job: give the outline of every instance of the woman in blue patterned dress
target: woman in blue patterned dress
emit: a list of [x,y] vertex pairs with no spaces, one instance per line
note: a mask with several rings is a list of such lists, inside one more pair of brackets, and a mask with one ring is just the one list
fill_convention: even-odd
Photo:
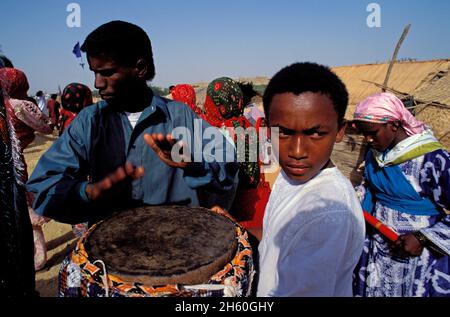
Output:
[[367,154],[364,183],[356,189],[362,201],[363,209],[399,234],[399,239],[393,243],[386,239],[376,229],[368,228],[364,251],[354,276],[354,296],[375,297],[421,297],[450,296],[450,216],[448,212],[450,208],[450,155],[436,139],[430,129],[411,115],[398,98],[390,93],[380,93],[368,98],[358,105],[354,115],[355,124],[364,135],[371,148]]

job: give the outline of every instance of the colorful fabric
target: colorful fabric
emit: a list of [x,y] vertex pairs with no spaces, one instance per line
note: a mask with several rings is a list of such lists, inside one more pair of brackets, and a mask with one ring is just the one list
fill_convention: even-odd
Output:
[[206,119],[210,124],[219,128],[223,126],[229,127],[244,126],[245,123],[243,114],[244,110],[243,101],[243,95],[237,83],[233,80],[229,78],[223,77],[224,78],[219,78],[213,81],[208,85],[205,106],[204,105]]
[[27,93],[29,89],[29,84],[26,75],[21,71],[17,69],[13,68],[0,68],[0,81],[2,82],[2,86],[5,92],[9,98],[19,99],[23,100],[27,98]]
[[259,177],[260,171],[258,162],[250,162],[250,156],[249,149],[254,142],[258,142],[257,137],[257,133],[255,133],[253,138],[247,135],[244,135],[242,129],[240,135],[236,134],[235,129],[240,128],[246,129],[252,127],[243,114],[243,95],[237,83],[233,80],[229,78],[224,77],[215,80],[210,83],[207,89],[207,94],[204,109],[205,110],[204,119],[210,124],[218,128],[232,128],[227,130],[236,145],[239,139],[244,140],[245,148],[245,157],[240,159],[240,170],[239,174],[240,186],[247,188],[256,188],[259,182]]
[[257,122],[262,118],[265,118],[265,114],[259,109],[257,105],[253,104],[250,104],[252,105],[246,107],[244,111],[244,114],[245,116],[249,121],[252,125],[256,126]]
[[439,214],[439,210],[432,200],[426,197],[421,197],[404,176],[399,166],[397,165],[379,168],[370,150],[367,155],[364,175],[368,186],[365,197],[362,203],[363,209],[372,214],[375,205],[374,201],[378,201],[385,206],[403,213],[426,216],[434,216]]
[[[439,215],[418,215],[402,212],[394,208],[390,208],[380,201],[376,201],[373,214],[376,218],[399,234],[405,234],[420,231],[436,246],[445,253],[445,255],[437,253],[431,249],[425,247],[422,254],[418,257],[399,258],[392,255],[389,242],[375,230],[368,228],[363,254],[354,276],[354,291],[356,296],[373,297],[432,297],[436,296],[450,297],[450,215],[444,211],[450,209],[450,154],[444,150],[437,150],[397,165],[404,176],[421,197],[426,197],[432,200],[439,210]],[[367,183],[357,187],[358,194],[363,201],[367,193]]]
[[234,203],[231,209],[231,213],[235,214],[237,213],[233,211],[241,207],[242,212],[238,213],[238,220],[240,225],[246,229],[262,229],[264,214],[271,192],[270,183],[266,181],[262,172],[261,177],[258,185],[256,189],[249,189],[245,191],[237,191]]
[[51,119],[42,113],[36,104],[26,100],[10,99],[10,104],[14,113],[12,116],[12,122],[15,127],[17,135],[20,141],[20,145],[22,151],[29,146],[35,138],[35,132],[46,134],[50,134],[52,132],[51,123]]
[[93,104],[92,93],[90,89],[85,85],[78,83],[71,83],[64,88],[61,98],[62,106],[63,108],[76,114],[77,114],[83,109],[88,106]]
[[[17,151],[15,159],[16,163],[16,173],[20,184],[24,185],[28,179],[27,168],[24,155],[24,150],[34,140],[35,136],[34,132],[37,131],[41,133],[47,134],[52,132],[51,121],[46,115],[44,115],[36,104],[28,100],[27,92],[29,88],[27,77],[22,71],[12,68],[0,69],[0,80],[6,89],[5,92],[9,97],[6,102],[6,106],[10,122],[13,126],[14,134],[12,145]],[[34,247],[34,262],[36,271],[42,269],[46,262],[46,249],[44,236],[40,225],[33,225]],[[31,220],[37,222],[35,218],[42,218],[36,214],[33,218],[33,210],[27,208],[30,214]]]
[[432,152],[439,149],[443,149],[443,147],[434,136],[432,130],[427,129],[422,132],[411,136],[400,142],[392,149],[384,153],[373,150],[373,154],[376,160],[377,164],[381,167],[396,165]]
[[22,163],[18,160],[19,154],[18,143],[5,103],[8,103],[8,98],[3,94],[2,83],[0,80],[0,212],[0,251],[2,255],[0,263],[0,297],[30,296],[34,295],[35,283],[35,276],[33,262],[33,240],[31,226],[26,201],[25,192],[22,183],[20,171],[23,167]]
[[84,247],[90,234],[97,225],[93,225],[78,243],[76,248],[64,261],[59,272],[58,283],[58,296],[63,297],[246,297],[250,295],[254,273],[252,251],[248,238],[248,234],[239,226],[235,227],[238,246],[235,257],[220,271],[210,278],[207,284],[189,286],[183,285],[148,286],[130,281],[125,281],[107,272],[107,264],[90,258]]
[[72,225],[72,230],[74,234],[78,239],[84,236],[86,232],[87,232],[89,228],[87,223],[82,223],[78,224]]
[[19,140],[20,151],[23,155],[23,151],[34,139],[34,132],[37,131],[46,134],[51,133],[50,123],[51,123],[50,119],[41,112],[37,105],[27,100],[27,92],[29,88],[27,77],[22,71],[12,68],[4,68],[0,70],[0,81],[5,89],[5,92],[9,97],[6,105],[12,110],[10,113],[11,119],[16,135]]
[[391,93],[379,93],[369,97],[360,103],[357,107],[354,114],[354,120],[359,121],[363,121],[376,123],[399,122],[405,131],[409,136],[421,133],[426,129],[425,123],[419,121],[406,109],[401,100]]
[[196,105],[196,94],[194,89],[191,85],[185,84],[181,84],[174,87],[171,93],[173,98],[173,100],[180,102],[181,102],[187,105],[197,114],[202,114],[202,110]]
[[[262,229],[264,214],[271,192],[270,184],[265,179],[265,174],[260,172],[260,179],[257,188],[237,192],[235,200],[231,209],[232,211],[239,210],[242,211],[237,214],[240,225],[247,229]],[[261,116],[256,122],[255,128],[258,134],[258,140],[260,140],[260,128],[264,119]],[[260,168],[263,163],[261,160],[258,160]],[[258,147],[265,146],[265,144],[258,144]]]
[[49,113],[53,126],[57,126],[58,124],[60,114],[59,111],[60,113],[59,107],[60,109],[60,104],[55,100],[54,99],[50,99],[47,103],[47,107],[49,111]]
[[78,83],[71,83],[64,88],[61,98],[62,106],[63,109],[60,110],[60,125],[59,134],[61,135],[67,128],[81,110],[88,106],[93,105],[92,93],[90,89],[85,85]]
[[64,131],[68,128],[72,121],[76,118],[77,114],[73,112],[67,110],[63,108],[63,109],[60,110],[60,120],[59,135],[61,136]]

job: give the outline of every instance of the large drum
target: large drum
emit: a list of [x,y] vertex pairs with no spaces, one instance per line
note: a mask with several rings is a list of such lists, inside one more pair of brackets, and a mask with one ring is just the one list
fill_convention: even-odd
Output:
[[79,240],[75,249],[63,262],[59,276],[59,296],[66,297],[155,297],[178,296],[204,297],[229,296],[250,296],[254,272],[252,252],[247,233],[237,224],[224,217],[204,208],[174,207],[160,206],[156,207],[143,207],[118,213],[95,225]]

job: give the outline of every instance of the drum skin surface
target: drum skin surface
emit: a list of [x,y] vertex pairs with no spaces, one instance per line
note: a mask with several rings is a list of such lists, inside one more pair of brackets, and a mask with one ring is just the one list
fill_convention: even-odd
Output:
[[234,223],[229,220],[206,209],[170,206],[144,207],[118,213],[104,221],[94,229],[87,240],[85,247],[86,251],[92,260],[102,260],[106,265],[109,272],[121,278],[138,282],[148,285],[187,284],[201,284],[205,283],[228,262],[232,259],[236,251],[237,245]]
[[79,239],[75,248],[62,262],[58,278],[58,297],[245,297],[251,294],[254,276],[253,253],[247,232],[238,224],[207,209],[175,206],[148,206],[117,213],[93,226]]

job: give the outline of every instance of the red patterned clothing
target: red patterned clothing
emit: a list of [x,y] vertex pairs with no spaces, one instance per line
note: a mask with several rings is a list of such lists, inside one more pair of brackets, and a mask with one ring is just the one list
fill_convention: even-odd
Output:
[[61,95],[62,108],[60,111],[60,129],[59,134],[61,135],[64,131],[70,124],[80,111],[86,107],[93,104],[92,93],[90,89],[85,85],[78,83],[71,83],[64,88],[62,96]]
[[20,99],[25,100],[27,97],[27,93],[29,89],[29,84],[26,75],[21,71],[17,69],[13,68],[0,68],[0,79],[3,88],[6,93],[5,97]]
[[77,115],[77,114],[72,112],[65,109],[61,109],[60,114],[60,136],[70,124]]
[[13,124],[16,136],[19,140],[20,151],[22,155],[24,150],[34,139],[34,130],[46,134],[51,133],[50,122],[49,118],[41,112],[37,105],[27,100],[27,93],[29,86],[26,75],[20,70],[13,68],[4,68],[0,70],[0,80],[6,94],[10,99],[6,106],[11,108],[8,113],[11,115],[11,123]]
[[55,126],[58,124],[59,116],[59,104],[56,100],[52,99],[50,99],[47,104],[48,109],[52,124]]
[[224,77],[215,80],[209,84],[204,108],[205,112],[204,119],[212,125],[218,128],[235,128],[230,130],[233,141],[237,144],[238,138],[245,138],[245,162],[240,162],[239,179],[239,184],[233,204],[230,210],[230,214],[234,216],[245,228],[261,228],[264,211],[270,192],[270,186],[265,182],[264,175],[260,174],[260,162],[251,162],[249,150],[251,143],[259,140],[246,136],[236,134],[234,129],[239,128],[247,129],[253,127],[244,115],[243,96],[238,84],[234,80]]
[[174,87],[171,93],[172,95],[173,100],[181,102],[189,106],[195,113],[199,115],[202,114],[202,110],[196,105],[196,94],[194,89],[191,85],[185,84],[181,84]]
[[34,132],[36,131],[44,134],[48,134],[52,132],[51,125],[51,120],[44,114],[40,110],[37,105],[29,101],[24,100],[10,99],[10,104],[14,113],[11,114],[11,120],[20,143],[21,151],[23,151],[35,138]]

